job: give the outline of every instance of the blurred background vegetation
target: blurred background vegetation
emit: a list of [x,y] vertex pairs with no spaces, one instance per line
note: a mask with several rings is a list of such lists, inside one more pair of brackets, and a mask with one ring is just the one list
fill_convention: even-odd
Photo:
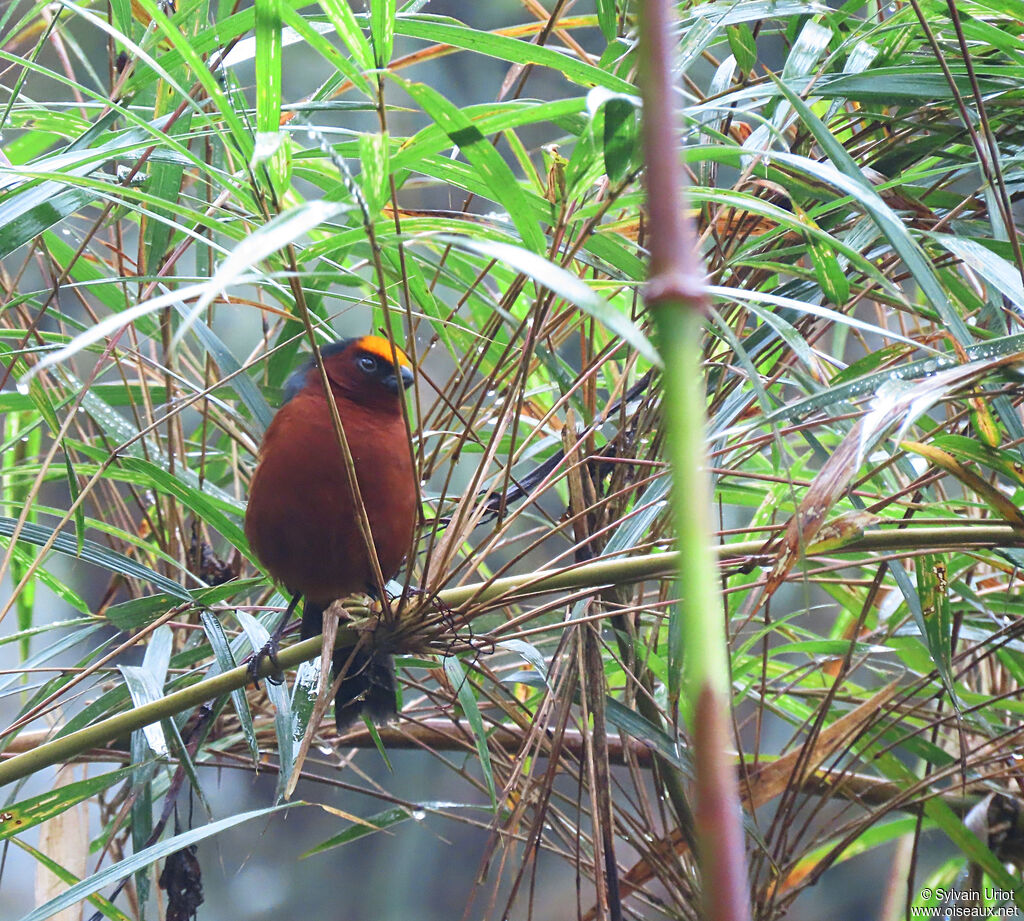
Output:
[[[679,664],[668,650],[677,614],[660,420],[662,364],[641,305],[646,243],[634,5],[629,0],[371,3],[206,0],[16,3],[0,8],[0,919],[88,916],[186,918],[201,874],[205,917],[615,918],[605,892],[615,878],[628,917],[696,918],[697,875],[684,830],[690,765],[674,699]],[[729,621],[736,740],[755,918],[896,919],[939,901],[942,887],[1009,905],[1020,855],[1021,631],[1018,569],[1024,537],[1020,360],[1024,357],[1024,264],[1015,224],[1023,172],[1024,6],[1015,0],[828,4],[807,0],[680,3],[676,67],[693,213],[713,299],[704,348],[717,541]],[[252,560],[240,525],[259,438],[308,343],[376,331],[393,337],[418,366],[411,406],[423,501],[417,553],[401,580],[424,590],[410,599],[400,668],[403,720],[376,738],[364,727],[339,740],[331,719],[309,727],[318,670],[305,663],[279,688],[252,689],[229,675],[279,620],[286,602]],[[169,694],[196,687],[194,700],[157,711]]]

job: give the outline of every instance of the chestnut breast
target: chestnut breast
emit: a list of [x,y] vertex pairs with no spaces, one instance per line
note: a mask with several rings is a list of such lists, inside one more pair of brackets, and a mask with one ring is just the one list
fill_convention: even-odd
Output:
[[[277,412],[266,433],[251,485],[245,530],[253,550],[270,574],[291,593],[299,592],[314,603],[325,604],[375,586],[375,580],[355,510],[354,501],[326,396],[317,381],[299,392]],[[418,488],[398,396],[390,404],[372,400],[368,406],[349,398],[332,384],[332,392],[346,436],[381,570],[385,580],[395,575],[410,547],[416,522]]]

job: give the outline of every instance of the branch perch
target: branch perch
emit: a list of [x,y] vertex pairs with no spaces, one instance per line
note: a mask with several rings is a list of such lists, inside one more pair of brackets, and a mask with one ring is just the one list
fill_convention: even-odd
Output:
[[[123,712],[0,762],[0,786],[17,781],[42,769],[75,758],[83,752],[104,746],[110,741],[245,686],[248,676],[246,665],[196,682],[146,705]],[[447,608],[498,603],[511,604],[527,596],[575,588],[628,584],[671,575],[678,566],[678,553],[668,552],[618,559],[602,560],[561,570],[520,575],[445,590],[436,596]],[[982,525],[953,528],[912,528],[868,533],[839,549],[830,549],[828,555],[971,546],[1024,546],[1024,538],[1007,525]],[[313,637],[284,648],[277,657],[282,668],[293,668],[321,653],[321,637]],[[718,558],[734,560],[757,555],[765,547],[763,541],[747,541],[716,546]],[[354,630],[341,628],[338,632],[336,647],[352,646],[358,638]],[[261,678],[276,670],[272,662],[261,663]]]

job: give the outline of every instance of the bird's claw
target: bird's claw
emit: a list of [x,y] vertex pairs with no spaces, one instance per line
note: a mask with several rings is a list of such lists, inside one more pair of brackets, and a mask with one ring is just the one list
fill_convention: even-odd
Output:
[[260,671],[264,659],[268,659],[276,670],[264,676],[268,684],[279,685],[284,684],[284,675],[277,657],[277,653],[279,649],[279,643],[273,635],[260,650],[252,655],[249,661],[247,671],[249,679],[254,686],[259,690]]

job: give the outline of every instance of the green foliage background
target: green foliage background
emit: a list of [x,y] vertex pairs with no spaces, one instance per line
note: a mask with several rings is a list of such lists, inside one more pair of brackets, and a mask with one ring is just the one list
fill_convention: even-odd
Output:
[[[660,356],[649,340],[640,296],[646,269],[634,10],[628,1],[453,7],[454,19],[428,2],[318,3],[113,0],[109,3],[9,4],[0,11],[0,359],[0,512],[5,726],[0,752],[23,756],[58,738],[232,669],[272,628],[285,604],[252,560],[240,525],[259,438],[306,343],[376,329],[403,344],[419,368],[411,412],[424,501],[418,553],[407,579],[449,603],[403,620],[403,723],[394,731],[350,738],[359,755],[339,768],[331,721],[312,727],[301,795],[316,801],[338,782],[362,790],[358,816],[339,814],[311,860],[337,864],[376,827],[403,836],[424,814],[442,836],[448,820],[481,831],[455,904],[467,904],[477,870],[489,870],[468,912],[480,917],[587,914],[603,873],[592,835],[607,796],[625,909],[639,917],[695,917],[695,867],[679,833],[688,776],[685,735],[670,700],[681,666],[667,647],[675,616],[660,423]],[[989,790],[1017,800],[1021,657],[1017,573],[1024,533],[1019,364],[1024,348],[1024,265],[1015,225],[1021,180],[1022,6],[1014,1],[894,4],[747,0],[679,5],[679,86],[691,201],[713,301],[705,344],[708,418],[755,917],[801,917],[808,885],[868,852],[887,855],[886,880],[851,910],[893,919],[973,866],[992,885],[1013,889],[1012,848],[962,817]],[[105,758],[133,765],[36,796],[50,775],[28,760],[2,762],[5,846],[32,847],[23,832],[92,801],[94,851],[83,883],[25,918],[41,918],[132,873],[129,898],[97,903],[109,917],[157,916],[156,879],[164,856],[247,820],[267,824],[295,764],[316,694],[314,667],[302,666],[285,689],[222,688],[200,736],[191,736],[195,704],[115,740]],[[281,778],[252,814],[225,808],[211,767],[257,765]],[[452,798],[391,792],[402,771],[423,775],[428,761]],[[192,785],[194,813],[161,827],[169,786]],[[583,567],[573,583],[530,594],[538,570]],[[547,461],[546,473],[490,516],[486,505]],[[945,864],[919,845],[930,835],[958,848]],[[610,790],[593,783],[601,757],[617,763]],[[600,675],[585,665],[586,637],[600,640]],[[400,749],[395,774],[367,776]],[[595,721],[611,732],[609,750],[594,745]],[[510,576],[501,593],[464,589]],[[98,756],[71,744],[56,761]]]

